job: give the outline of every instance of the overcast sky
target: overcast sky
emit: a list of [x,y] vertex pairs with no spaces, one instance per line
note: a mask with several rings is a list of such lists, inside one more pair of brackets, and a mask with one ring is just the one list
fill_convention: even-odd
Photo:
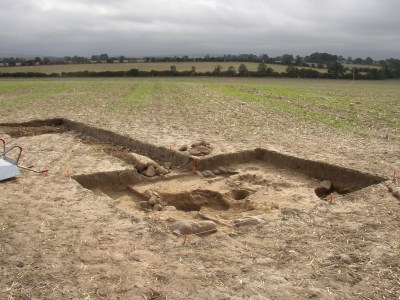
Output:
[[106,53],[110,55],[140,56],[153,55],[198,54],[232,54],[249,53],[275,56],[283,54],[306,55],[316,52],[325,52],[346,56],[380,59],[392,57],[400,58],[400,0],[144,0],[0,0],[0,55],[78,56]]

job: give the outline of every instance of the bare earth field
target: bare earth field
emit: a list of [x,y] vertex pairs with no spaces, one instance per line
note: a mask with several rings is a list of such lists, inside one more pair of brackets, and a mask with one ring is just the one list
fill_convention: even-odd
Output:
[[[386,187],[399,188],[400,179],[392,176],[400,173],[400,81],[361,82],[313,80],[184,78],[180,79],[153,79],[0,80],[0,138],[7,141],[7,146],[20,145],[24,150],[20,163],[50,170],[42,175],[23,170],[20,176],[0,183],[0,299],[400,299],[400,201]],[[316,197],[314,190],[320,180],[283,166],[283,161],[276,160],[273,166],[263,161],[230,162],[228,155],[223,164],[230,172],[212,177],[194,175],[192,170],[172,162],[169,174],[149,179],[135,171],[126,148],[90,138],[78,130],[59,125],[44,127],[15,127],[14,123],[61,118],[118,134],[123,137],[154,146],[164,153],[178,153],[181,146],[204,140],[211,145],[210,158],[257,148],[349,169],[381,178],[383,182],[347,193],[337,190],[332,201]],[[217,231],[200,234],[176,235],[170,227],[176,220],[215,221]],[[177,210],[159,211],[143,208],[143,198],[149,189],[158,195],[162,206],[175,205]],[[116,184],[108,174],[129,174],[135,182]],[[261,222],[236,225],[235,220],[255,215]],[[156,159],[158,163],[166,166],[166,160]]]

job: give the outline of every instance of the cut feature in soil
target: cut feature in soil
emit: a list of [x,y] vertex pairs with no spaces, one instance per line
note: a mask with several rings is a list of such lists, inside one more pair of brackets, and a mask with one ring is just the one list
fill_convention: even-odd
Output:
[[68,131],[62,119],[51,119],[49,120],[40,120],[23,123],[1,123],[0,126],[1,129],[12,137],[15,138],[26,136],[33,136],[45,134],[56,133],[62,133]]
[[[326,163],[304,159],[265,149],[257,148],[257,149],[217,155],[210,157],[196,158],[196,166],[198,171],[215,170],[224,166],[236,166],[242,164],[252,164],[248,169],[242,169],[231,186],[215,183],[212,189],[202,186],[198,183],[190,187],[192,179],[187,180],[187,188],[178,188],[183,182],[177,182],[173,191],[160,186],[160,191],[166,198],[165,202],[171,205],[175,200],[177,208],[186,211],[198,210],[204,207],[220,210],[232,208],[232,203],[227,204],[226,199],[239,203],[248,199],[252,190],[256,190],[260,187],[273,187],[276,192],[287,192],[297,186],[308,186],[311,190],[310,194],[316,195],[322,198],[333,192],[344,194],[359,190],[368,186],[383,182],[386,178]],[[52,133],[61,133],[67,131],[73,131],[79,136],[80,141],[101,146],[110,155],[117,157],[128,162],[128,152],[135,152],[146,156],[156,161],[167,163],[173,167],[178,167],[182,170],[191,170],[193,166],[193,158],[189,155],[154,145],[109,131],[66,119],[52,119],[48,120],[38,120],[22,123],[0,123],[0,129],[14,137]],[[142,176],[128,169],[126,172],[94,174],[74,178],[83,186],[90,189],[99,188],[108,192],[113,190],[112,185],[122,191],[121,186],[134,186],[144,180]],[[322,187],[320,182],[330,182],[330,188]],[[223,174],[223,178],[234,177],[233,174]],[[269,190],[265,190],[265,196],[273,193]],[[150,184],[146,183],[147,188],[151,188],[154,181]],[[262,169],[262,172],[251,172],[253,170]],[[308,197],[308,189],[302,197]],[[285,177],[280,177],[280,172],[284,173]]]
[[232,197],[235,200],[242,200],[246,198],[250,195],[251,195],[251,192],[247,190],[240,189],[238,190],[233,190],[231,191]]
[[162,201],[166,203],[167,205],[176,207],[176,209],[188,212],[189,211],[199,211],[203,207],[207,207],[216,210],[226,210],[230,208],[230,204],[225,201],[223,196],[218,192],[213,191],[209,190],[204,190],[199,189],[188,192],[183,192],[174,194],[170,193],[162,193],[161,196]]

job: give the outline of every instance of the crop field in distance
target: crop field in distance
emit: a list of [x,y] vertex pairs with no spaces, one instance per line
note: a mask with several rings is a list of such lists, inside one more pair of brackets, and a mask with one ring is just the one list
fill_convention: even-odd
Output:
[[252,120],[246,115],[238,111],[234,115],[229,112],[230,102],[238,101],[252,104],[254,109],[275,114],[291,122],[307,123],[311,126],[324,126],[332,130],[352,131],[364,135],[382,136],[387,134],[392,139],[400,139],[400,88],[399,81],[358,81],[354,83],[350,81],[283,79],[260,79],[172,78],[138,78],[136,79],[58,79],[6,80],[0,81],[0,89],[1,97],[0,106],[2,110],[24,109],[31,106],[50,105],[54,111],[70,110],[76,107],[96,108],[100,107],[107,111],[122,114],[138,114],[157,105],[179,106],[180,103],[198,110],[209,108],[217,110],[225,122],[234,116],[233,121],[241,121],[245,127],[247,123],[261,122]]
[[[139,62],[137,63],[105,63],[83,64],[50,65],[32,66],[0,67],[0,72],[6,73],[21,72],[37,72],[50,74],[53,73],[86,71],[94,71],[98,72],[103,71],[127,71],[131,69],[138,69],[141,71],[149,71],[154,70],[159,71],[170,70],[170,66],[175,66],[178,71],[190,71],[193,65],[195,67],[197,72],[212,72],[216,66],[220,65],[222,67],[222,71],[226,71],[232,65],[237,71],[242,62],[154,62]],[[285,72],[287,65],[271,64],[266,65],[271,68],[276,72]],[[257,71],[257,67],[260,63],[250,62],[243,62],[249,71]],[[319,70],[321,72],[325,72],[325,69],[318,69],[314,68],[315,70]],[[312,69],[311,67],[303,67],[308,68]]]

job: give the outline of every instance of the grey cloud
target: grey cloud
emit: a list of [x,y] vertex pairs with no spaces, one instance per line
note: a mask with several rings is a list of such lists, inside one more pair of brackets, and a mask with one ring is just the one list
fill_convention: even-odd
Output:
[[98,53],[133,55],[162,55],[180,53],[240,53],[244,52],[278,54],[289,53],[305,55],[315,51],[323,51],[352,56],[371,56],[377,58],[398,56],[400,39],[400,22],[396,15],[400,8],[400,2],[396,0],[323,0],[266,0],[229,0],[158,0],[150,1],[122,0],[118,1],[110,0],[42,0],[38,1],[10,0],[1,0],[0,5],[0,41],[0,53],[22,53],[38,55],[88,55]]

